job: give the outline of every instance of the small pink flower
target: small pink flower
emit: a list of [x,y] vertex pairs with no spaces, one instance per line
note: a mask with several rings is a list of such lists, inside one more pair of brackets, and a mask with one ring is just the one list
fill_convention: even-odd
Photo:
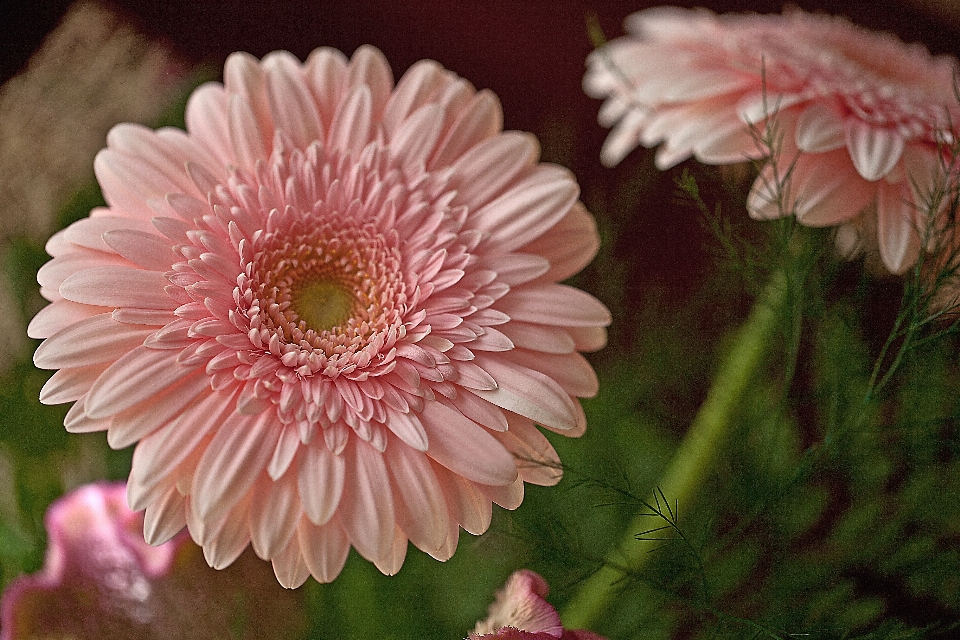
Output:
[[591,54],[583,86],[591,96],[607,98],[598,116],[602,125],[614,126],[601,155],[605,164],[614,165],[639,144],[650,147],[662,143],[655,160],[662,170],[692,156],[704,163],[723,164],[763,157],[770,151],[754,139],[774,117],[783,137],[777,148],[776,170],[768,163],[755,183],[747,205],[752,216],[764,219],[793,212],[801,223],[811,226],[842,225],[864,237],[875,237],[883,263],[896,274],[913,265],[938,204],[930,201],[960,114],[954,90],[958,61],[948,57],[933,57],[921,45],[906,45],[891,35],[864,30],[841,18],[792,10],[780,15],[732,14],[718,16],[710,11],[662,7],[638,12],[627,19],[628,36],[616,39]]
[[58,369],[40,393],[44,403],[75,402],[64,422],[70,432],[106,431],[111,447],[136,446],[128,488],[129,504],[145,513],[145,538],[161,544],[186,525],[213,567],[228,566],[250,542],[259,557],[271,560],[281,584],[297,587],[311,574],[324,583],[337,577],[351,546],[389,575],[400,569],[409,542],[442,561],[454,554],[460,527],[476,535],[488,529],[493,502],[511,510],[521,504],[524,481],[550,486],[560,479],[559,459],[535,424],[573,437],[583,433],[586,421],[578,399],[597,392],[596,374],[580,352],[604,346],[610,312],[594,298],[561,282],[590,262],[599,244],[593,219],[578,201],[578,186],[567,169],[538,162],[539,147],[532,135],[503,131],[499,101],[431,61],[418,62],[396,83],[380,51],[362,46],[350,60],[334,49],[317,49],[304,64],[282,51],[259,60],[238,52],[225,63],[225,84],[209,83],[193,93],[186,110],[187,131],[121,125],[113,129],[94,166],[108,205],[57,234],[46,245],[53,258],[38,274],[42,293],[53,302],[33,319],[28,334],[45,340],[33,357],[39,368]]
[[298,604],[270,578],[274,591],[262,588],[263,572],[255,570],[214,573],[199,557],[199,551],[184,534],[156,547],[148,545],[142,536],[143,514],[131,511],[126,504],[126,489],[123,483],[100,483],[80,487],[51,504],[44,519],[49,538],[44,567],[40,573],[15,579],[4,592],[0,610],[0,640],[44,637],[107,638],[168,638],[172,637],[223,638],[240,615],[249,616],[255,612],[237,599],[240,594],[256,594],[256,606],[271,608],[243,630],[243,637],[284,637],[302,627],[303,617]]
[[531,570],[520,570],[511,575],[503,588],[497,593],[495,602],[490,606],[488,618],[479,622],[467,640],[549,640],[557,638],[564,640],[605,640],[600,636],[588,631],[564,630],[558,613],[545,599],[549,591],[549,586],[541,576]]

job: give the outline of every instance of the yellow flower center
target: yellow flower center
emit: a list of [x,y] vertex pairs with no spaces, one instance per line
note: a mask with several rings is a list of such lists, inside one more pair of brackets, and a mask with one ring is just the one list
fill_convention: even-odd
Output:
[[327,330],[332,330],[345,324],[351,318],[355,301],[352,291],[346,288],[343,282],[336,280],[323,278],[315,280],[308,280],[298,287],[292,293],[291,305],[297,316],[305,322],[307,326],[317,333]]

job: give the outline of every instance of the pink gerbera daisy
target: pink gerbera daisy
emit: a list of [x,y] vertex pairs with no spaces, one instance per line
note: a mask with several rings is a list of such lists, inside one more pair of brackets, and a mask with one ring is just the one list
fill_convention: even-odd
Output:
[[773,117],[783,138],[774,143],[777,162],[767,164],[754,185],[748,204],[752,216],[763,219],[793,213],[805,226],[841,226],[876,237],[883,262],[891,272],[900,273],[914,263],[938,205],[934,196],[945,156],[944,147],[953,143],[953,125],[960,121],[960,110],[954,90],[958,66],[955,58],[931,56],[921,45],[906,45],[891,35],[866,31],[841,18],[790,11],[782,15],[729,14],[719,16],[709,11],[663,7],[637,12],[625,21],[629,36],[616,39],[591,54],[583,86],[591,96],[607,98],[598,116],[601,124],[614,127],[601,153],[604,164],[614,165],[639,144],[652,146],[663,143],[656,155],[657,166],[665,169],[692,155],[702,163],[723,164],[764,157],[772,150],[756,139]]
[[145,536],[153,544],[169,539],[186,525],[213,567],[227,566],[251,543],[258,556],[271,560],[281,584],[296,587],[311,573],[320,582],[336,578],[351,546],[386,574],[398,572],[409,541],[439,560],[453,555],[460,527],[477,535],[489,526],[492,502],[513,509],[522,501],[524,481],[549,486],[560,478],[556,452],[534,424],[575,437],[584,431],[584,415],[577,398],[594,395],[598,385],[592,368],[579,352],[602,348],[610,313],[594,297],[559,282],[584,268],[599,246],[594,221],[579,202],[575,178],[562,167],[538,163],[538,142],[528,134],[503,131],[499,101],[431,61],[418,62],[395,84],[381,52],[362,46],[349,61],[338,50],[318,49],[302,64],[286,51],[257,60],[243,53],[229,56],[224,83],[199,87],[186,106],[187,132],[122,125],[113,129],[94,166],[108,205],[53,236],[46,247],[53,258],[38,274],[42,292],[51,302],[30,324],[29,335],[46,339],[34,355],[38,367],[57,370],[40,394],[44,403],[75,402],[64,421],[69,432],[105,431],[114,448],[137,443],[127,491],[131,507],[145,510]]

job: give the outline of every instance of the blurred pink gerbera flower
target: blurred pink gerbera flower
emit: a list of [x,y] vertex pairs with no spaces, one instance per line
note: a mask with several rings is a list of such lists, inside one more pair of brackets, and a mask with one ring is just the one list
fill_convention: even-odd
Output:
[[597,378],[580,352],[602,348],[610,313],[595,298],[559,282],[587,265],[599,245],[593,219],[578,201],[578,186],[568,170],[538,162],[538,145],[531,135],[503,131],[499,101],[431,61],[418,62],[395,84],[381,52],[364,46],[349,60],[335,50],[319,49],[303,64],[283,51],[260,60],[234,53],[225,64],[225,83],[201,86],[187,104],[187,132],[119,125],[94,165],[108,205],[52,237],[47,248],[54,257],[38,274],[43,294],[53,302],[33,319],[29,335],[46,339],[34,354],[37,366],[58,370],[40,393],[44,403],[75,402],[64,423],[71,432],[106,430],[112,447],[136,446],[128,488],[130,506],[146,510],[145,536],[152,544],[168,539],[186,524],[213,567],[229,565],[250,541],[258,555],[272,561],[281,584],[299,586],[309,574],[324,582],[338,575],[351,545],[387,574],[400,568],[408,541],[441,560],[453,554],[460,529],[479,534],[489,526],[492,502],[514,509],[522,500],[524,481],[547,485],[559,480],[558,456],[534,423],[568,435],[582,434],[585,420],[577,398],[595,394]]
[[601,124],[614,127],[601,153],[605,164],[614,165],[639,144],[652,146],[663,143],[655,156],[659,168],[667,168],[692,155],[702,163],[723,164],[764,157],[772,150],[758,139],[773,116],[783,138],[775,143],[776,162],[767,165],[754,185],[748,204],[752,216],[765,219],[793,212],[801,223],[812,226],[841,225],[876,236],[883,262],[891,272],[901,272],[913,264],[921,246],[921,236],[937,206],[932,197],[960,110],[954,90],[957,61],[948,57],[933,57],[921,45],[906,45],[893,36],[862,29],[841,18],[790,11],[782,15],[731,14],[719,16],[709,11],[661,7],[635,13],[625,21],[629,36],[616,39],[591,54],[583,86],[591,96],[607,98],[598,116]]
[[262,563],[247,555],[227,571],[217,573],[206,566],[198,550],[184,534],[155,547],[145,543],[143,536],[143,514],[131,511],[126,504],[124,483],[97,483],[77,488],[51,504],[44,519],[48,538],[44,567],[40,572],[13,580],[4,592],[0,609],[0,640],[18,640],[44,638],[96,638],[100,640],[139,638],[189,638],[199,640],[218,638],[289,638],[303,629],[303,611],[296,593],[280,588]]
[[468,640],[549,640],[558,638],[562,640],[605,640],[601,636],[585,630],[564,630],[558,612],[545,600],[550,588],[539,574],[529,570],[521,570],[513,573],[508,579],[504,587],[497,593],[495,602],[489,607],[488,617],[478,622],[473,632],[469,635]]

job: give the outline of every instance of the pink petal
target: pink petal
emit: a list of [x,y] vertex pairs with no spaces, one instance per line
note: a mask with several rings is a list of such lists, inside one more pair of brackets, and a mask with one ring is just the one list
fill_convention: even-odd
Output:
[[443,491],[452,521],[459,523],[466,531],[474,535],[480,535],[488,529],[492,518],[492,505],[490,500],[486,498],[477,490],[473,484],[436,463],[431,463]]
[[398,519],[398,523],[405,534],[414,544],[423,549],[437,549],[442,545],[446,537],[448,527],[447,510],[441,487],[426,457],[421,453],[396,441],[388,444],[390,451],[388,468],[395,493]]
[[[188,377],[196,368],[176,364],[176,353],[168,350],[156,350],[141,346],[130,351],[111,365],[97,380],[90,390],[85,403],[85,411],[91,418],[102,418],[117,414],[156,396],[169,387]],[[191,399],[196,395],[198,385],[191,385],[187,397]],[[166,401],[176,404],[177,394],[173,393]]]
[[297,478],[295,473],[288,473],[276,481],[262,476],[253,487],[251,501],[257,508],[251,509],[249,517],[250,537],[253,548],[257,555],[263,559],[270,559],[280,554],[294,536],[302,512],[296,484]]
[[375,565],[384,575],[391,576],[396,575],[399,571],[405,559],[408,543],[407,538],[398,526],[395,531],[393,540],[389,550],[386,554],[375,561]]
[[306,581],[310,574],[302,554],[298,538],[294,536],[283,551],[272,559],[274,572],[280,584],[288,589],[297,589]]
[[298,536],[305,563],[313,577],[320,583],[328,583],[333,581],[341,571],[346,561],[350,546],[349,542],[340,525],[336,520],[323,526],[315,526],[302,518],[298,528]]
[[916,208],[906,189],[901,189],[896,186],[880,184],[878,189],[877,212],[877,231],[880,253],[885,265],[891,273],[902,273],[916,261],[919,250],[919,239],[916,221]]
[[905,148],[905,142],[901,135],[894,130],[873,126],[857,118],[848,118],[845,127],[846,143],[853,163],[860,175],[868,181],[875,181],[888,174],[899,161]]
[[531,419],[535,422],[551,429],[562,431],[576,429],[578,420],[575,403],[556,381],[536,371],[484,355],[476,357],[477,363],[494,377],[499,385],[497,389],[490,391],[476,390],[477,395],[498,406]]
[[139,510],[147,505],[139,498],[159,484],[167,482],[180,464],[196,451],[200,450],[204,440],[212,437],[217,427],[228,419],[232,413],[230,397],[215,391],[198,398],[195,403],[185,408],[174,418],[140,441],[133,453],[132,467],[128,484],[128,498],[132,508]]
[[508,430],[495,436],[516,458],[518,470],[522,481],[544,486],[553,486],[562,478],[562,468],[560,459],[552,445],[530,420],[513,416]]
[[220,426],[203,455],[196,470],[190,491],[193,509],[197,517],[206,522],[214,522],[224,517],[227,513],[253,485],[261,470],[265,468],[276,445],[279,437],[275,414],[270,410],[255,416],[240,416],[235,414]]
[[496,303],[496,307],[516,321],[555,326],[608,326],[611,321],[610,313],[596,298],[578,289],[563,284],[544,284],[542,285],[528,285],[513,290]]
[[110,313],[110,309],[105,307],[79,304],[66,300],[58,300],[57,302],[49,304],[41,309],[30,322],[27,329],[27,334],[29,338],[40,339],[47,338],[79,321],[98,315]]
[[302,69],[299,61],[287,52],[273,52],[264,57],[261,62],[266,75],[266,85],[268,102],[274,126],[288,134],[299,148],[304,149],[313,141],[322,139],[322,128],[315,104],[305,84]]
[[427,402],[424,408],[421,418],[429,440],[427,455],[455,473],[475,482],[492,485],[502,485],[511,483],[517,478],[517,472],[513,458],[494,437],[484,429],[455,410],[439,402]]
[[102,238],[113,250],[131,262],[147,270],[164,271],[169,270],[175,262],[179,261],[177,254],[173,251],[169,241],[157,235],[140,231],[125,229],[114,229],[104,233]]
[[534,137],[529,134],[517,132],[505,132],[486,140],[470,149],[453,165],[454,175],[451,181],[451,187],[457,190],[457,195],[452,204],[466,204],[472,208],[478,208],[486,204],[529,170],[539,157],[539,145]]
[[339,511],[340,520],[351,543],[362,556],[374,562],[388,555],[392,549],[395,525],[395,518],[391,487],[383,455],[368,444],[352,436],[344,454],[349,457],[346,467],[346,480],[342,502],[342,507]]
[[313,51],[309,56],[305,64],[305,72],[311,92],[318,107],[322,122],[328,125],[332,121],[335,110],[340,101],[340,88],[347,70],[347,59],[340,51],[327,47],[322,47]]
[[165,293],[164,288],[169,283],[160,272],[113,266],[104,266],[86,269],[75,273],[64,280],[60,287],[60,293],[64,298],[79,303],[113,307],[135,307],[149,309],[174,309],[179,305]]
[[505,193],[471,214],[471,226],[489,234],[485,241],[488,246],[494,246],[505,252],[516,249],[540,236],[565,216],[576,201],[579,194],[579,187],[568,171],[556,166],[540,165]]
[[471,148],[496,135],[502,130],[503,118],[500,102],[494,94],[486,89],[476,94],[451,126],[438,146],[429,164],[431,170],[451,165]]
[[326,525],[332,517],[341,501],[346,478],[345,461],[343,455],[335,455],[322,443],[315,443],[306,447],[300,458],[298,481],[299,493],[306,516],[316,525]]
[[44,341],[34,353],[34,364],[40,369],[52,369],[84,366],[93,364],[109,362],[117,359],[143,342],[156,329],[116,322],[107,312],[81,320],[59,331]]
[[372,131],[372,100],[369,87],[361,85],[354,88],[337,109],[328,133],[328,143],[331,148],[346,151],[356,155],[363,149],[370,140]]
[[829,106],[817,103],[806,107],[797,120],[795,134],[795,141],[798,148],[802,151],[810,153],[818,153],[840,149],[846,144],[842,118],[836,111]]

